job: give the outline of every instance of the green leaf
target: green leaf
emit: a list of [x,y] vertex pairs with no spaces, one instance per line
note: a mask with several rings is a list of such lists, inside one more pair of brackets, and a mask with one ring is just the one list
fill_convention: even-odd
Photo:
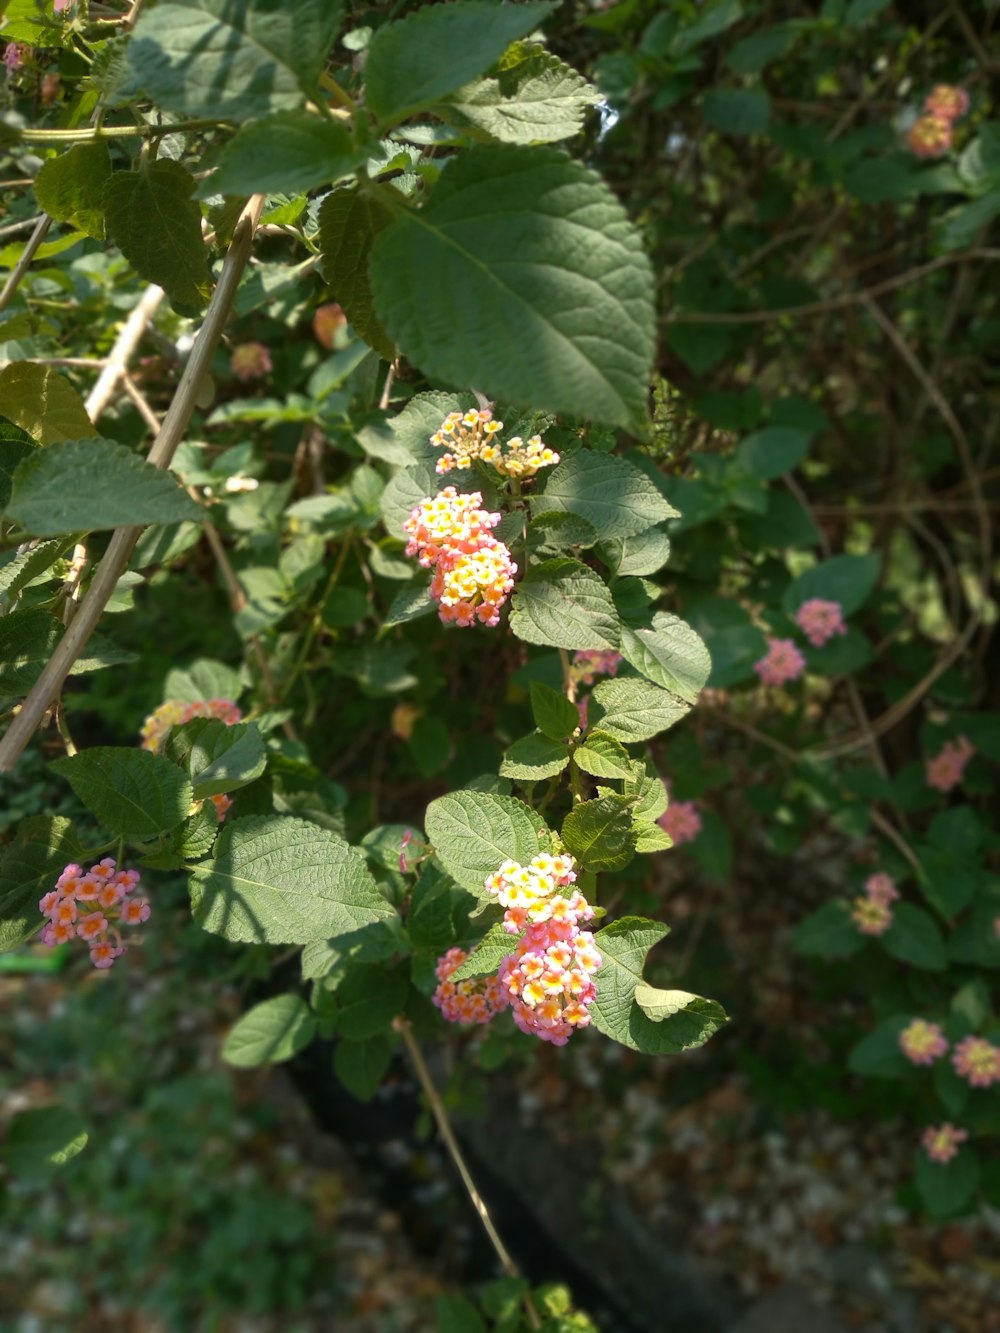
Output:
[[891,0],[850,0],[843,21],[847,27],[860,26],[876,16],[890,4]]
[[257,1004],[242,1017],[229,1032],[222,1046],[221,1055],[225,1062],[238,1068],[248,1068],[288,1060],[311,1042],[316,1033],[317,1019],[299,994],[285,994]]
[[370,1101],[377,1091],[390,1065],[396,1042],[391,1034],[377,1035],[362,1041],[339,1040],[334,1053],[334,1070],[344,1087],[357,1099],[364,1102]]
[[630,811],[633,803],[632,797],[612,794],[575,805],[563,822],[561,836],[566,849],[573,855],[583,868],[596,873],[624,868],[632,859],[635,849],[636,835]]
[[761,134],[767,127],[770,119],[770,103],[766,94],[758,90],[714,88],[705,94],[703,102],[703,115],[708,125],[723,133],[742,136]]
[[305,96],[313,93],[340,24],[342,5],[336,0],[208,0],[166,0],[143,12],[127,47],[128,74],[117,94],[120,101],[132,100],[145,92],[159,107],[185,117],[242,120],[300,106]]
[[167,675],[164,687],[164,699],[191,702],[224,699],[235,701],[242,692],[243,688],[238,671],[223,663],[210,659],[198,659],[186,667],[172,668]]
[[553,511],[573,513],[587,520],[593,527],[601,540],[632,537],[669,518],[678,516],[650,479],[633,464],[617,456],[581,450],[560,464],[547,476],[544,492],[530,497],[533,514]]
[[498,76],[479,80],[459,90],[448,99],[448,107],[456,113],[460,124],[471,126],[500,142],[524,144],[557,142],[574,136],[582,130],[586,111],[601,100],[601,93],[568,65],[549,52],[530,46],[525,58],[502,70]]
[[0,413],[42,445],[94,436],[97,433],[76,390],[68,380],[51,367],[20,361],[7,366],[0,373]]
[[942,1219],[961,1213],[973,1202],[979,1187],[981,1175],[979,1160],[971,1149],[962,1146],[955,1158],[946,1163],[933,1162],[922,1149],[917,1154],[915,1179],[918,1192],[926,1210],[933,1218]]
[[78,144],[43,164],[35,179],[35,193],[40,207],[57,221],[66,222],[95,239],[103,240],[105,236],[103,193],[106,182],[111,176],[110,154],[105,142]]
[[319,185],[328,185],[351,174],[367,155],[355,148],[352,136],[347,127],[300,109],[278,112],[244,126],[226,145],[219,158],[216,169],[199,187],[199,196],[203,198],[216,194],[244,196],[255,193],[304,193]]
[[516,636],[527,642],[573,649],[613,649],[618,646],[620,625],[611,592],[598,574],[579,561],[564,557],[550,560],[533,567],[515,588],[511,604],[510,627]]
[[401,20],[381,26],[369,42],[365,72],[365,105],[385,127],[396,123],[414,112],[438,102],[491,67],[512,42],[530,34],[556,7],[555,3],[525,3],[501,6],[467,0],[443,6],[427,6]]
[[646,680],[627,678],[600,681],[592,693],[592,705],[598,706],[590,715],[590,724],[627,744],[649,739],[673,725],[689,712],[691,705],[677,695],[649,684]]
[[188,815],[193,797],[191,784],[180,769],[163,756],[145,750],[122,747],[90,747],[74,755],[59,759],[50,764],[53,770],[66,778],[81,801],[113,835],[136,841],[149,841],[177,827]]
[[0,593],[9,601],[20,591],[45,573],[68,548],[70,543],[63,540],[40,543],[19,554],[0,567]]
[[912,1067],[899,1044],[900,1035],[912,1020],[912,1015],[896,1015],[883,1021],[870,1033],[852,1048],[848,1058],[848,1068],[853,1072],[867,1077],[896,1078],[904,1076]]
[[958,962],[985,968],[1000,969],[1000,937],[995,930],[994,922],[998,913],[995,904],[987,903],[973,907],[972,911],[961,920],[949,940],[949,951],[951,958]]
[[140,165],[138,170],[115,172],[107,181],[104,192],[104,205],[108,235],[138,274],[148,282],[161,286],[179,313],[193,315],[205,306],[212,286],[207,250],[201,234],[201,212],[193,197],[195,179],[179,162],[164,159]]
[[564,741],[551,739],[539,729],[513,742],[506,751],[499,770],[501,776],[522,781],[535,781],[554,776],[563,770],[569,762],[569,749]]
[[655,684],[672,692],[688,703],[694,704],[711,671],[711,660],[705,644],[694,630],[676,616],[662,611],[653,615],[651,628],[632,629],[624,625],[621,634],[621,651],[626,660],[638,671]]
[[665,812],[668,807],[668,795],[663,781],[651,759],[632,761],[632,775],[624,784],[624,794],[633,797],[635,802],[632,808],[633,820],[651,823],[659,819]]
[[434,1326],[437,1333],[487,1333],[487,1326],[476,1308],[469,1299],[459,1294],[440,1295],[435,1302],[435,1313]]
[[252,782],[263,773],[266,766],[266,754],[264,742],[257,725],[252,722],[243,722],[230,726],[217,718],[198,718],[185,725],[182,730],[192,743],[188,757],[188,771],[192,782],[194,799],[198,800],[233,791]]
[[340,935],[335,939],[310,940],[304,947],[301,956],[301,972],[304,980],[322,978],[327,989],[331,992],[337,988],[352,965],[379,962],[391,957],[401,946],[401,922],[397,915],[385,920],[380,920],[359,929]]
[[64,442],[33,453],[17,466],[7,513],[33,535],[48,536],[113,528],[200,519],[204,513],[186,493],[171,473],[155,467],[124,446],[103,438]]
[[718,597],[711,597],[697,603],[686,612],[686,618],[705,642],[713,664],[708,684],[716,688],[727,688],[754,677],[753,663],[762,658],[767,650],[765,635],[755,626],[747,610],[731,599]]
[[[458,385],[477,384],[492,397],[646,432],[647,388],[653,354],[653,276],[637,232],[602,179],[553,148],[481,147],[451,160],[424,208],[400,210],[394,223],[376,238],[370,272],[376,312],[405,355],[427,375]],[[517,10],[511,6],[491,10],[497,14]],[[447,7],[433,7],[424,13],[447,12]]]
[[839,602],[846,617],[858,610],[869,597],[879,577],[881,561],[876,553],[864,555],[838,555],[812,566],[797,577],[786,590],[783,600],[783,609],[792,616],[807,599],[818,598]]
[[[682,992],[661,992],[643,982],[642,973],[645,957],[649,950],[668,933],[666,926],[640,918],[626,917],[596,933],[595,942],[604,963],[595,976],[597,995],[590,1012],[593,1025],[603,1034],[636,1050],[651,1054],[676,1053],[702,1045],[727,1019],[723,1009],[716,1002]],[[646,1008],[639,1005],[637,995],[642,996]]]
[[541,681],[531,681],[530,688],[532,713],[537,728],[552,740],[562,740],[572,735],[579,725],[579,716],[576,707],[566,696]]
[[657,572],[669,559],[671,547],[670,538],[662,528],[655,526],[633,536],[607,539],[601,546],[601,556],[618,577],[651,575]]
[[191,879],[193,913],[202,928],[236,942],[299,944],[334,938],[394,915],[393,909],[380,893],[360,853],[336,834],[304,820],[278,816],[252,816],[225,823],[218,840],[214,861],[194,868]]
[[758,73],[788,50],[796,39],[799,29],[791,23],[777,25],[752,34],[735,43],[726,54],[725,62],[736,74],[749,74]]
[[319,214],[319,236],[323,273],[334,297],[342,307],[358,335],[385,359],[390,360],[395,356],[393,342],[382,326],[375,311],[369,274],[369,262],[376,237],[391,221],[392,214],[376,199],[352,190],[343,189],[332,192],[322,204]]
[[59,1106],[47,1106],[19,1112],[11,1118],[2,1154],[9,1170],[14,1176],[32,1179],[47,1179],[53,1172],[79,1154],[88,1143],[89,1133],[83,1120],[74,1113]]
[[573,751],[574,761],[581,770],[595,777],[628,781],[632,776],[632,762],[623,745],[608,733],[598,730],[588,732],[584,743]]
[[483,792],[464,790],[450,793],[430,803],[426,815],[426,832],[438,860],[455,882],[480,898],[488,898],[484,886],[485,878],[509,858],[525,865],[543,848],[539,835],[545,828],[544,823],[530,808],[514,798]]
[[591,547],[597,540],[597,535],[591,524],[577,515],[556,510],[540,514],[529,522],[527,530],[527,548],[529,552],[554,551],[560,552],[577,547]]
[[61,635],[62,629],[60,622],[47,612],[36,608],[15,611],[0,618],[0,697],[17,697],[27,693],[40,675]]
[[735,454],[735,460],[746,471],[761,479],[775,479],[797,467],[807,453],[811,437],[811,432],[788,427],[774,426],[754,433],[742,441]]
[[944,970],[947,964],[947,955],[944,940],[934,919],[925,910],[909,903],[903,902],[894,905],[892,923],[881,939],[882,946],[893,956],[918,968],[936,971]]
[[491,927],[465,960],[450,976],[451,981],[459,981],[496,973],[502,961],[514,951],[517,937],[506,930],[501,922],[497,922]]
[[19,821],[14,841],[0,852],[0,953],[16,948],[35,933],[44,924],[37,903],[54,885],[55,881],[67,864],[83,861],[85,854],[71,822],[68,818],[36,815],[23,818]]
[[338,989],[337,1027],[340,1033],[349,1040],[367,1040],[387,1032],[393,1020],[405,1007],[409,986],[406,975],[400,968],[387,965],[376,964],[351,967]]
[[421,581],[404,586],[395,596],[382,623],[383,630],[421,618],[436,611],[438,606],[431,598],[428,583]]
[[831,959],[852,957],[864,948],[865,940],[851,918],[849,906],[844,900],[830,900],[807,917],[796,927],[792,939],[793,948],[802,955]]

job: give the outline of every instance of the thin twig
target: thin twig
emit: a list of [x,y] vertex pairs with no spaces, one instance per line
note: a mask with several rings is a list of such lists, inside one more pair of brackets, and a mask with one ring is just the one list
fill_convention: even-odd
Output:
[[4,239],[30,230],[37,225],[38,217],[34,216],[8,225],[0,228],[0,239]]
[[118,335],[101,373],[86,399],[85,407],[89,416],[95,423],[111,401],[150,320],[164,297],[164,292],[159,286],[149,285],[128,316]]
[[1000,249],[985,248],[966,251],[959,254],[942,256],[876,284],[865,290],[802,305],[749,312],[677,312],[668,316],[664,322],[668,324],[756,324],[781,318],[800,317],[827,313],[833,310],[870,302],[871,298],[917,280],[938,269],[972,259],[1000,259]]
[[385,381],[379,403],[379,410],[387,410],[389,406],[392,388],[396,375],[398,367],[398,360],[394,359],[389,365]]
[[51,224],[51,218],[46,214],[42,214],[37,220],[34,230],[25,245],[25,249],[12,270],[0,294],[0,311],[4,310],[9,304],[28,270]]
[[[69,671],[87,643],[126,567],[142,529],[141,525],[116,529],[77,613],[0,743],[0,771],[11,771],[53,701],[58,697]],[[241,216],[205,316],[201,330],[148,459],[157,467],[167,468],[188,426],[204,376],[208,371],[251,250],[255,229],[264,205],[264,195],[252,196]]]
[[[393,1019],[393,1026],[402,1038],[444,1143],[506,1275],[514,1280],[520,1277],[520,1271],[497,1231],[466,1163],[454,1133],[446,1110],[429,1071],[408,1019],[401,1015]],[[524,1302],[529,1323],[533,1329],[540,1329],[541,1323],[530,1294],[526,1292]]]

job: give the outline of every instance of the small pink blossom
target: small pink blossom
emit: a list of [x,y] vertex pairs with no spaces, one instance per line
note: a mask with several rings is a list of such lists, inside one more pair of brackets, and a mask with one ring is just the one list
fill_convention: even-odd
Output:
[[223,793],[214,795],[210,799],[215,811],[217,821],[221,824],[225,819],[232,806],[232,799],[228,794]]
[[989,1087],[996,1082],[1000,1082],[1000,1048],[985,1038],[970,1036],[962,1040],[955,1048],[952,1055],[952,1063],[957,1073],[973,1087]]
[[592,685],[597,676],[615,676],[622,661],[622,655],[616,651],[592,650],[580,650],[575,652],[570,670],[571,679],[585,685]]
[[839,602],[818,598],[812,598],[804,602],[796,613],[795,620],[813,646],[821,647],[836,635],[844,635],[847,631],[842,608]]
[[145,899],[127,897],[139,884],[139,871],[119,870],[113,858],[105,857],[85,874],[80,866],[73,864],[66,866],[56,881],[56,886],[43,896],[39,904],[40,912],[49,919],[41,930],[40,942],[50,948],[78,937],[88,943],[92,963],[96,968],[107,969],[125,950],[113,922],[135,925],[148,920],[151,906]]
[[922,1135],[921,1140],[929,1158],[934,1162],[947,1163],[957,1155],[960,1144],[968,1139],[968,1132],[947,1122],[939,1126],[926,1129]]
[[676,847],[693,841],[702,830],[702,819],[694,801],[672,801],[667,810],[656,822],[668,835]]
[[970,97],[965,89],[950,85],[936,85],[925,100],[923,109],[926,114],[948,122],[953,122],[965,116],[970,109]]
[[901,1033],[899,1039],[900,1046],[905,1056],[915,1065],[926,1066],[932,1065],[936,1060],[947,1052],[949,1044],[940,1025],[918,1018],[912,1021]]
[[3,57],[4,63],[9,73],[14,73],[23,65],[27,57],[31,54],[32,48],[26,44],[15,42],[9,42],[6,46]]
[[506,998],[496,975],[476,977],[454,982],[449,978],[468,957],[467,952],[457,947],[449,949],[439,960],[436,969],[439,984],[431,999],[447,1021],[460,1024],[487,1023],[505,1006]]
[[123,923],[129,925],[137,925],[149,919],[151,912],[150,904],[145,899],[134,897],[125,902],[121,907],[120,918]]
[[805,669],[805,658],[792,640],[787,639],[767,638],[768,650],[765,656],[753,665],[764,686],[781,686],[798,678]]
[[965,767],[975,752],[974,747],[964,734],[955,741],[946,741],[940,753],[926,762],[926,779],[928,786],[945,793],[950,791],[962,781]]
[[882,871],[868,877],[864,885],[865,893],[873,902],[887,905],[901,897],[899,891],[891,877]]
[[582,731],[586,730],[588,723],[589,701],[589,695],[577,700],[576,704],[579,720],[579,726]]
[[245,383],[262,378],[271,372],[273,368],[269,350],[266,345],[258,341],[251,341],[234,347],[231,356],[231,370],[240,381]]
[[109,923],[106,917],[96,912],[92,912],[85,916],[77,925],[77,934],[81,939],[90,940],[97,940],[105,935],[109,928]]
[[39,902],[39,909],[42,914],[47,917],[51,916],[56,904],[59,902],[60,895],[55,888],[46,893]]
[[953,124],[951,120],[938,115],[924,114],[912,126],[907,135],[907,143],[915,156],[923,158],[940,158],[950,150],[953,139]]

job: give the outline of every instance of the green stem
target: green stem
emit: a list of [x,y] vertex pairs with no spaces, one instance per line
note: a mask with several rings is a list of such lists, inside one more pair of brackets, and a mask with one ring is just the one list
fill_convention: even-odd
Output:
[[348,537],[345,541],[339,553],[328,581],[304,636],[302,646],[291,672],[281,692],[281,702],[286,699],[302,672],[322,626],[322,611],[342,572],[349,551],[353,544],[353,538]]
[[152,138],[164,137],[171,134],[206,128],[216,128],[225,123],[214,119],[196,119],[167,125],[146,125],[142,124],[106,127],[102,126],[92,126],[73,129],[24,129],[19,132],[20,141],[30,143],[40,143],[63,144],[129,137]]

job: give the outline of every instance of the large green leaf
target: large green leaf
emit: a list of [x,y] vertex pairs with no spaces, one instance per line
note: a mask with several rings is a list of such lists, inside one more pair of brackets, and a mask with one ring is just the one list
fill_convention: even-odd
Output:
[[644,680],[629,678],[619,678],[600,682],[592,692],[592,704],[598,707],[590,713],[590,724],[626,744],[646,740],[673,725],[690,711],[691,705],[678,695],[650,684]]
[[54,760],[51,767],[66,778],[81,801],[113,835],[136,841],[149,841],[179,825],[188,815],[193,797],[191,784],[180,769],[163,756],[141,749],[121,747],[90,747],[72,756]]
[[502,922],[497,922],[491,927],[462,964],[450,974],[449,980],[457,981],[496,973],[502,961],[514,951],[517,937],[506,930]]
[[105,225],[103,195],[105,184],[111,174],[110,154],[106,143],[101,141],[75,145],[43,165],[35,179],[35,194],[41,208],[57,221],[70,223],[79,230],[99,240],[105,239]]
[[208,931],[236,942],[295,944],[330,939],[393,916],[393,909],[380,893],[360,853],[334,833],[296,817],[252,816],[226,823],[219,838],[213,862],[197,866],[192,873],[191,887],[194,918]]
[[[358,335],[387,360],[394,356],[393,344],[375,314],[369,277],[369,260],[376,235],[391,222],[391,214],[378,200],[347,189],[332,192],[322,204],[319,214],[319,237],[324,275],[334,297],[342,307]],[[446,412],[431,429],[436,429]]]
[[651,627],[634,630],[626,626],[621,629],[621,652],[627,661],[653,683],[673,692],[691,705],[695,702],[711,671],[711,659],[703,641],[691,627],[672,614],[660,612],[653,615]]
[[6,952],[17,947],[32,935],[44,923],[37,905],[42,896],[50,890],[66,865],[83,859],[84,852],[71,821],[65,817],[29,816],[20,821],[14,841],[0,853],[0,952]]
[[461,386],[475,384],[492,397],[541,409],[549,409],[646,432],[648,383],[654,349],[653,276],[638,234],[613,194],[598,176],[552,148],[482,147],[451,161],[423,209],[400,209],[396,220],[377,237],[372,255],[371,278],[377,315],[405,354],[428,375]]
[[221,1049],[222,1059],[232,1066],[246,1068],[288,1060],[309,1044],[316,1032],[316,1017],[298,994],[285,994],[259,1003],[242,1016],[228,1034]]
[[563,770],[569,762],[569,752],[565,741],[551,739],[538,729],[512,743],[506,751],[500,769],[500,775],[522,781],[535,781],[554,776]]
[[47,571],[51,566],[68,548],[71,543],[65,539],[40,543],[20,553],[0,567],[0,593],[7,599],[13,598],[18,592]]
[[510,624],[514,635],[527,642],[580,650],[617,648],[619,640],[620,623],[610,591],[599,575],[581,562],[568,558],[556,558],[533,567],[515,589],[512,601]]
[[15,611],[0,618],[0,698],[20,696],[28,692],[40,675],[61,635],[62,626],[56,618],[40,608],[29,608]]
[[108,235],[142,279],[162,287],[180,314],[196,314],[206,303],[212,287],[207,251],[201,232],[201,212],[193,196],[195,179],[179,162],[167,159],[141,164],[137,170],[115,172],[106,183],[103,198]]
[[602,540],[634,536],[669,518],[677,516],[677,512],[660,493],[652,481],[632,463],[618,456],[581,450],[557,466],[546,478],[544,491],[531,497],[532,511],[537,514],[552,511],[573,513],[587,520]]
[[117,94],[124,101],[145,93],[161,108],[183,116],[241,120],[299,106],[314,89],[339,26],[342,8],[338,0],[165,0],[143,13],[127,48],[127,74]]
[[230,726],[217,718],[194,719],[181,730],[191,742],[187,760],[195,801],[233,791],[250,783],[263,773],[266,763],[265,745],[257,725],[250,721]]
[[917,1153],[915,1180],[920,1197],[928,1212],[934,1219],[942,1219],[964,1212],[973,1200],[979,1187],[981,1172],[979,1159],[970,1148],[964,1146],[950,1162],[942,1163],[932,1161],[922,1149]]
[[860,608],[870,595],[878,579],[881,565],[880,557],[874,553],[864,555],[838,555],[812,566],[797,577],[786,590],[783,601],[784,610],[791,615],[807,600],[817,598],[838,602],[846,616]]
[[198,187],[201,198],[218,193],[243,196],[254,193],[301,193],[323,184],[330,184],[351,173],[366,156],[354,148],[352,136],[346,127],[302,110],[290,110],[276,113],[244,126],[223,149],[215,171]]
[[582,130],[586,111],[601,100],[600,92],[569,66],[552,54],[536,46],[526,46],[524,58],[511,65],[505,65],[497,76],[481,79],[461,89],[447,100],[449,109],[460,124],[471,126],[498,141],[517,144],[552,143],[572,137]]
[[133,525],[164,524],[201,518],[201,508],[185,493],[171,473],[153,466],[129,449],[110,440],[97,438],[60,443],[35,452],[16,467],[7,514],[33,535],[48,536]]
[[496,62],[511,43],[529,34],[558,6],[550,1],[500,5],[474,0],[463,0],[447,5],[426,5],[402,20],[380,26],[369,43],[365,73],[365,105],[387,127],[415,111],[442,100],[448,94],[470,82]]
[[596,873],[620,869],[630,862],[635,851],[636,835],[630,811],[633,801],[629,796],[609,794],[594,800],[585,801],[575,805],[563,822],[561,836],[565,846],[583,868]]
[[464,790],[450,793],[430,803],[426,815],[426,832],[438,860],[455,882],[482,898],[488,897],[483,886],[486,877],[509,858],[524,865],[542,849],[539,834],[545,827],[543,821],[527,806],[514,798],[483,792]]
[[375,1095],[391,1062],[396,1040],[393,1035],[386,1033],[359,1041],[339,1040],[334,1053],[334,1069],[337,1076],[351,1094],[362,1101],[368,1101]]
[[350,1041],[366,1040],[388,1032],[394,1017],[401,1012],[405,1005],[409,987],[406,975],[399,967],[383,964],[351,966],[337,991],[337,1028]]
[[38,442],[44,445],[96,435],[96,431],[88,416],[82,400],[70,381],[51,367],[27,362],[10,364],[0,372],[0,413]]
[[4,1161],[12,1174],[32,1180],[47,1180],[55,1171],[80,1153],[88,1142],[89,1132],[84,1122],[73,1112],[57,1105],[22,1110],[11,1119],[3,1148]]
[[604,962],[595,977],[598,994],[590,1010],[593,1025],[605,1035],[641,1052],[652,1054],[676,1053],[702,1045],[728,1020],[719,1003],[682,991],[662,991],[648,985],[641,978],[647,952],[668,933],[665,925],[628,916],[596,933],[595,942]]
[[541,681],[532,681],[530,686],[532,711],[535,723],[538,729],[551,739],[561,740],[572,735],[579,725],[579,717],[576,707],[567,697]]
[[947,954],[944,939],[934,918],[927,912],[911,903],[902,902],[894,906],[892,923],[881,939],[882,946],[893,956],[918,968],[936,971],[943,971],[947,964]]
[[912,1015],[899,1014],[884,1020],[853,1047],[848,1056],[848,1067],[852,1072],[868,1077],[900,1078],[912,1067],[900,1046],[899,1039],[902,1032],[912,1020]]

